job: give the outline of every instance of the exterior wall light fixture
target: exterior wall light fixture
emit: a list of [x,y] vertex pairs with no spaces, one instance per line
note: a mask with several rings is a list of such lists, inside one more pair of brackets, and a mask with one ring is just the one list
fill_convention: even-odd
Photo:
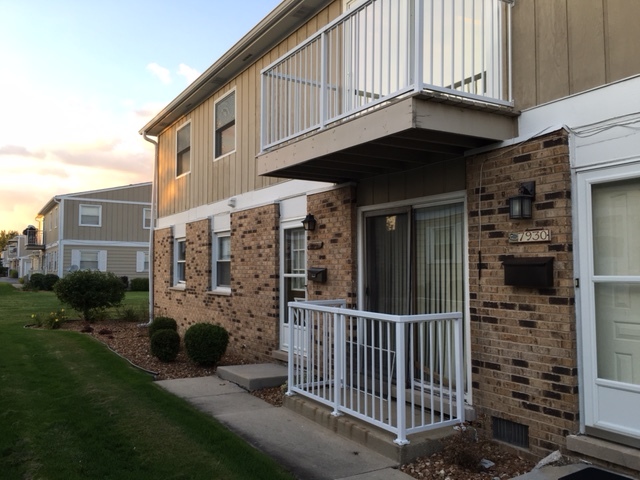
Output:
[[519,195],[509,198],[509,219],[528,219],[532,218],[532,205],[535,195],[535,181],[530,181],[528,182],[523,182],[519,185],[518,194]]
[[307,214],[307,215],[303,221],[302,219],[302,223],[305,231],[314,231],[317,223],[315,217],[311,214]]

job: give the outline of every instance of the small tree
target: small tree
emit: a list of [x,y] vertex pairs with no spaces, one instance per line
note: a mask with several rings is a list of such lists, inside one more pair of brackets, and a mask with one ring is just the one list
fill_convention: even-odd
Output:
[[93,321],[99,312],[107,308],[120,305],[125,295],[125,288],[120,278],[111,272],[79,270],[68,274],[57,282],[54,287],[54,291],[59,300],[82,313],[83,317],[86,321]]

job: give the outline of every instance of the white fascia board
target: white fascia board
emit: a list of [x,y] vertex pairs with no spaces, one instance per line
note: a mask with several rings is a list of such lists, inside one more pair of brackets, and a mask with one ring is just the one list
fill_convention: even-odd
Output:
[[262,189],[231,197],[235,200],[235,207],[229,207],[230,198],[215,203],[199,206],[187,211],[163,217],[158,218],[156,228],[161,229],[202,220],[220,214],[240,211],[280,202],[299,196],[305,196],[309,193],[335,187],[331,187],[325,182],[319,182],[296,180],[292,180]]
[[629,115],[640,112],[640,76],[635,76],[630,78],[570,96],[523,111],[518,119],[521,136],[526,136],[542,130],[551,125],[562,124],[574,129],[608,120],[614,118]]
[[127,247],[144,248],[148,248],[149,244],[148,242],[135,242],[113,241],[72,240],[64,240],[60,242],[60,245],[67,246],[84,246],[97,247],[101,246],[106,247]]

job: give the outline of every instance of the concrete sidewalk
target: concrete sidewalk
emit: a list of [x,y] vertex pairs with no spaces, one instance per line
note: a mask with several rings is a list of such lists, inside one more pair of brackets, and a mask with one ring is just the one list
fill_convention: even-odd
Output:
[[158,385],[170,392],[187,400],[199,409],[211,415],[250,444],[272,457],[299,479],[322,480],[348,479],[353,480],[408,480],[412,478],[399,471],[394,461],[364,448],[360,445],[344,438],[285,408],[275,407],[252,395],[237,385],[216,376],[158,381]]
[[[370,450],[357,443],[343,437],[291,410],[281,407],[275,407],[256,397],[233,382],[215,376],[157,381],[160,387],[188,401],[199,409],[211,415],[250,444],[273,458],[287,469],[297,478],[307,480],[409,480],[413,478],[399,471],[397,462]],[[557,467],[547,466],[518,477],[517,480],[556,480],[587,467],[588,465],[576,464]]]

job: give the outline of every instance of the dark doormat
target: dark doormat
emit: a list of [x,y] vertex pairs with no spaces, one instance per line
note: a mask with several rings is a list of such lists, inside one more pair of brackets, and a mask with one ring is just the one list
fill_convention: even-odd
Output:
[[573,473],[559,478],[559,480],[634,480],[630,477],[624,476],[611,472],[594,467],[589,467]]

